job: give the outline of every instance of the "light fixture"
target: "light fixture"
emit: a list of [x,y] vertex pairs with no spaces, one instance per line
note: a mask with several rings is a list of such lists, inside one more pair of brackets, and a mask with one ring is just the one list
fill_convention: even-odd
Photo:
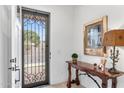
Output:
[[119,54],[119,50],[115,48],[117,47],[115,46],[124,46],[124,29],[117,29],[109,31],[104,34],[103,42],[103,46],[113,46],[113,51],[111,48],[110,53],[110,58],[111,58],[113,62],[112,65],[113,66],[110,70],[109,68],[109,72],[113,73],[117,73],[117,71],[115,67],[115,64],[118,62],[119,58],[118,59]]

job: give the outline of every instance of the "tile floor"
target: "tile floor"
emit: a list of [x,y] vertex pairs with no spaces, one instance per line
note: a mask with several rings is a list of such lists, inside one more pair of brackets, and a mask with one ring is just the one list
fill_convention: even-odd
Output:
[[[68,88],[66,86],[66,82],[61,83],[52,85],[47,85],[37,87],[39,88]],[[76,84],[72,84],[72,88],[84,88],[86,87],[79,85],[78,87]]]

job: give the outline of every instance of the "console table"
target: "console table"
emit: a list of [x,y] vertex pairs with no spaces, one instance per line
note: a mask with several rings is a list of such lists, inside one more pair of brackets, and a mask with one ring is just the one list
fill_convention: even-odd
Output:
[[[112,88],[116,88],[117,86],[117,77],[124,75],[124,72],[120,71],[117,71],[120,73],[116,74],[113,74],[109,73],[107,68],[106,67],[104,71],[98,70],[100,69],[95,69],[93,64],[88,63],[79,61],[78,60],[77,64],[73,64],[72,61],[66,61],[67,64],[68,62],[68,74],[69,74],[67,83],[67,87],[70,88],[71,88],[71,83],[77,83],[75,84],[80,85],[79,76],[78,70],[79,72],[79,70],[86,73],[88,75],[96,76],[100,78],[102,81],[102,85],[101,83],[102,88],[107,88],[108,84],[108,80],[111,79],[112,79]],[[71,80],[71,72],[72,74],[71,70],[71,66],[72,67],[76,69],[76,76],[75,80]]]

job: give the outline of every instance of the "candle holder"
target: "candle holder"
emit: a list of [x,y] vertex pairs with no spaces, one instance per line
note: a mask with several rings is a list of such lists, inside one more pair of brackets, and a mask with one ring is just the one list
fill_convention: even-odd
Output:
[[117,51],[114,45],[113,47],[113,51],[111,48],[110,53],[110,58],[112,61],[112,65],[113,67],[109,69],[109,72],[114,73],[118,73],[115,67],[115,66],[119,59],[118,56],[119,58],[119,50],[117,48]]

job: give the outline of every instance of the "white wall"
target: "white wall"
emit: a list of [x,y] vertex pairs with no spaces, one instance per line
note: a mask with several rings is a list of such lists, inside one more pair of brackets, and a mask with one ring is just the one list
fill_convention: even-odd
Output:
[[10,22],[11,18],[11,12],[10,8],[11,10],[10,6],[0,6],[0,13],[1,11],[0,16],[0,87],[10,87],[11,81],[11,72],[8,73],[8,67],[10,66],[9,61],[9,60],[11,57],[11,28],[10,24],[11,20]]
[[[84,55],[83,50],[83,25],[88,22],[101,17],[107,15],[108,17],[108,29],[111,30],[109,29],[120,28],[124,28],[124,6],[77,6],[75,9],[75,16],[74,20],[75,18],[74,26],[75,24],[74,37],[74,49],[78,54],[79,52],[79,58],[80,60],[88,62],[93,64],[94,63],[99,63],[101,58],[99,57],[92,56],[88,56]],[[120,51],[120,55],[119,59],[120,57],[119,63],[117,63],[117,69],[119,69],[123,71],[124,71],[124,61],[123,63],[124,57],[123,58],[124,54],[124,47],[120,47],[119,49]],[[85,76],[82,76],[80,77],[81,81],[81,84],[87,87],[98,87],[93,83],[94,82]],[[123,76],[118,79],[118,83],[117,87],[124,87],[124,76]],[[109,61],[106,65],[110,67],[111,65]],[[97,78],[96,78],[99,82],[100,84],[101,82],[101,80]],[[109,86],[110,88],[110,84],[111,84],[109,80]]]
[[50,83],[53,84],[62,82],[67,80],[67,64],[64,62],[69,59],[71,54],[72,54],[73,50],[73,27],[72,29],[73,25],[73,7],[71,6],[45,6],[41,5],[43,6],[27,6],[25,7],[37,9],[43,11],[49,12],[51,13],[50,18],[51,16],[50,21],[50,44],[51,42],[50,47],[51,54],[50,69]]

